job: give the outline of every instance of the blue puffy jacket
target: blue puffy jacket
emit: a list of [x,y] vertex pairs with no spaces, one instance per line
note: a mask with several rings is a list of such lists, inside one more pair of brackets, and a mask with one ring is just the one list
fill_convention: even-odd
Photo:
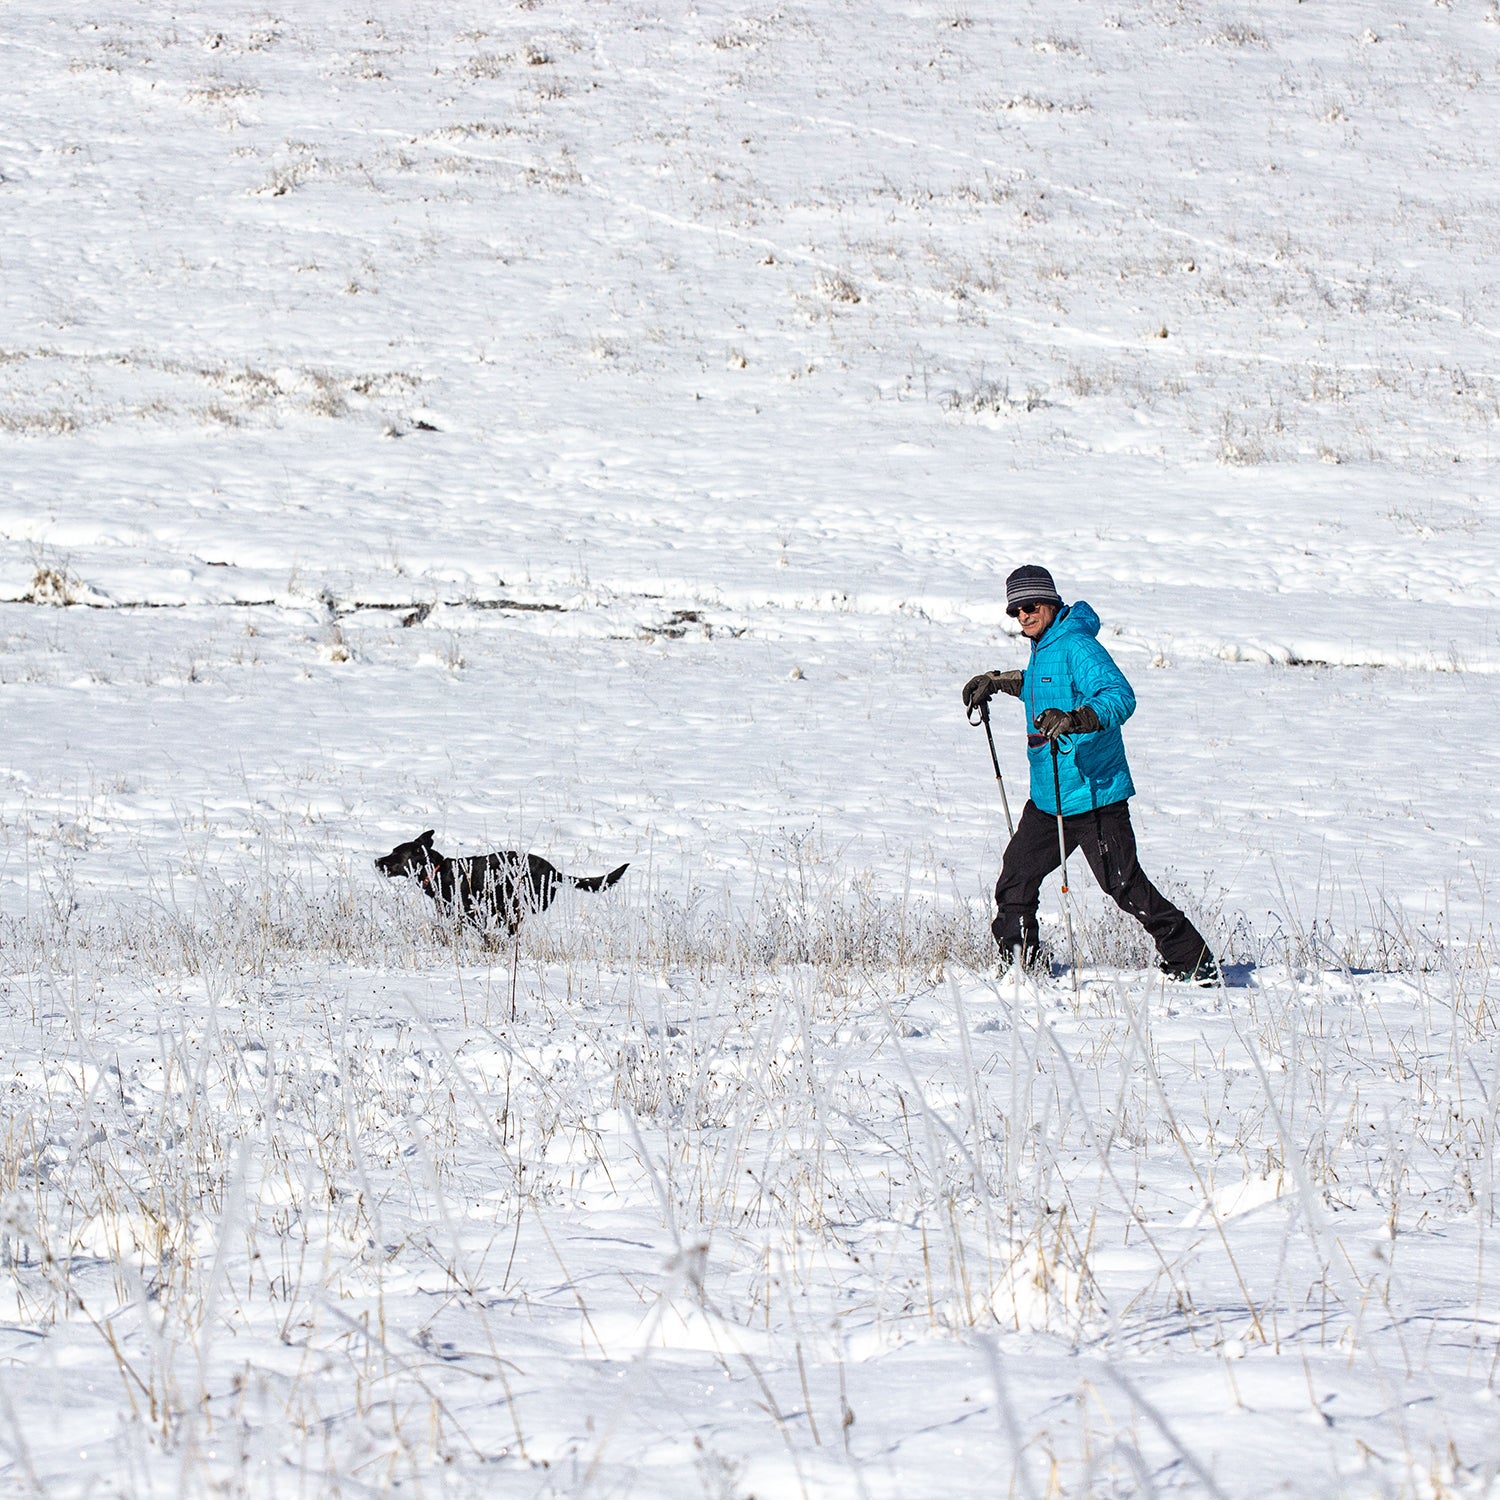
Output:
[[1025,671],[1021,699],[1027,718],[1031,797],[1041,811],[1056,815],[1051,745],[1035,732],[1035,719],[1047,708],[1070,710],[1086,704],[1093,709],[1102,727],[1096,733],[1073,735],[1059,742],[1058,766],[1063,814],[1069,816],[1122,801],[1134,794],[1120,728],[1136,708],[1132,687],[1097,638],[1101,621],[1089,605],[1080,601],[1061,611],[1041,640],[1032,643],[1031,661]]

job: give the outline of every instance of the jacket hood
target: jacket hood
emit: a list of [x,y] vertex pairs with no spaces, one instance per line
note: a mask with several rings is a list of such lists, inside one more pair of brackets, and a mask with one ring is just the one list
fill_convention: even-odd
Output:
[[1033,644],[1033,650],[1044,649],[1055,640],[1074,634],[1085,634],[1090,637],[1097,637],[1101,627],[1100,619],[1091,606],[1082,600],[1071,605],[1059,616],[1041,639]]

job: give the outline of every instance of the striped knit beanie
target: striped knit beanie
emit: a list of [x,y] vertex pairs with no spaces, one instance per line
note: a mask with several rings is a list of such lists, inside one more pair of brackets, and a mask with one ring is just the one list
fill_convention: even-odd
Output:
[[1008,615],[1016,617],[1020,604],[1042,602],[1063,608],[1063,601],[1057,592],[1052,576],[1048,570],[1036,565],[1024,565],[1013,571],[1006,580],[1006,607]]

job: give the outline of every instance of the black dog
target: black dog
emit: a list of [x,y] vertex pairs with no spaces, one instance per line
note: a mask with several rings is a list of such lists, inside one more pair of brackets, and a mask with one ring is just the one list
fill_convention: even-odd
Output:
[[433,848],[434,830],[428,830],[414,840],[399,845],[387,855],[374,861],[376,868],[387,877],[412,875],[443,913],[483,928],[500,921],[512,937],[527,914],[546,910],[564,884],[592,892],[613,887],[629,866],[625,863],[602,877],[567,877],[542,856],[506,851],[463,858],[444,857]]

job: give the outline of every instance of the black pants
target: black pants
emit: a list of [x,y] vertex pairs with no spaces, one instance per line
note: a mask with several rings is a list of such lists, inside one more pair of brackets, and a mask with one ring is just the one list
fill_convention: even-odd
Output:
[[[1155,942],[1165,968],[1191,968],[1209,952],[1206,943],[1187,917],[1155,888],[1140,868],[1127,802],[1122,801],[1092,811],[1063,817],[1063,832],[1068,854],[1080,847],[1099,885],[1119,906],[1142,924]],[[1028,799],[1015,832],[1006,849],[996,891],[997,914],[991,928],[1003,952],[1019,946],[1026,957],[1036,950],[1039,940],[1037,914],[1041,884],[1061,864],[1056,816],[1044,813]]]

